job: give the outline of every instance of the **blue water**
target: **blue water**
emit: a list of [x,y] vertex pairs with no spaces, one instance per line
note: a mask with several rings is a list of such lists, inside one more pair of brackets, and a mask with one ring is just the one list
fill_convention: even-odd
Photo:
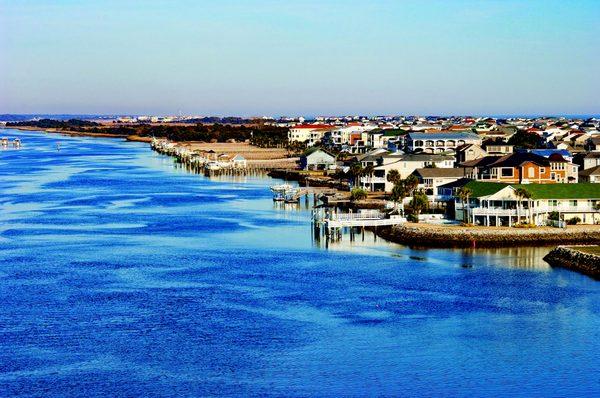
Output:
[[170,158],[152,153],[146,144],[0,130],[0,136],[22,137],[23,149],[0,150],[0,396],[205,396],[209,395],[320,396],[408,395],[429,396],[591,396],[600,394],[600,283],[578,274],[549,268],[541,259],[548,249],[475,250],[414,250],[377,240],[370,234],[351,243],[346,239],[327,248],[312,239],[308,208],[280,208],[273,204],[267,187],[274,182],[265,178],[208,180],[177,167]]

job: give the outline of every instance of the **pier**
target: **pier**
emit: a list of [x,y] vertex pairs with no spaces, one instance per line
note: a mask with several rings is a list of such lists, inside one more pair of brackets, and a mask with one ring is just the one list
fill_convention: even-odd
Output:
[[390,215],[377,210],[359,210],[358,212],[340,213],[335,209],[331,208],[318,208],[313,209],[312,220],[315,237],[318,238],[323,234],[328,240],[341,240],[343,230],[348,229],[351,242],[355,237],[355,229],[359,229],[364,239],[364,228],[372,228],[376,229],[377,227],[398,225],[406,222],[405,218],[399,215]]

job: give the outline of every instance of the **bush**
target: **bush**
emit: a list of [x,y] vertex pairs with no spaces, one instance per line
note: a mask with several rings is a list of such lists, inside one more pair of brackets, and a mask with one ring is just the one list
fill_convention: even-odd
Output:
[[566,221],[567,225],[575,225],[581,222],[581,219],[579,217],[575,217]]
[[353,188],[351,191],[350,199],[353,201],[366,199],[367,197],[367,191],[361,188]]
[[410,214],[407,214],[406,218],[408,222],[417,223],[419,222],[418,216],[412,213],[408,213]]
[[558,212],[556,211],[551,211],[548,216],[548,220],[555,221],[559,221],[560,217]]

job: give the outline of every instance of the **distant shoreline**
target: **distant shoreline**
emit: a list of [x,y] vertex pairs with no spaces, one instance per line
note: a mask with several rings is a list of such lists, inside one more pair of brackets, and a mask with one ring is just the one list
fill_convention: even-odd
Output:
[[5,126],[1,128],[8,129],[12,129],[26,131],[36,131],[48,133],[61,134],[71,136],[89,137],[104,138],[114,138],[123,139],[129,141],[142,142],[149,143],[153,140],[149,137],[143,137],[136,135],[122,135],[107,133],[95,133],[83,131],[77,131],[60,129],[52,128],[43,128],[27,126]]

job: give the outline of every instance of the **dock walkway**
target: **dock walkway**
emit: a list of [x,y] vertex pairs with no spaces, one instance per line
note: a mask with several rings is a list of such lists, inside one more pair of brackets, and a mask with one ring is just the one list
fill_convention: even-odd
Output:
[[353,228],[359,228],[363,229],[367,227],[374,227],[398,225],[407,222],[404,217],[397,215],[391,215],[375,210],[361,210],[355,213],[339,213],[332,209],[323,208],[313,209],[313,223],[315,230],[315,235],[321,235],[321,229],[327,238],[335,239],[336,237],[341,240],[341,230],[349,227],[352,240]]

